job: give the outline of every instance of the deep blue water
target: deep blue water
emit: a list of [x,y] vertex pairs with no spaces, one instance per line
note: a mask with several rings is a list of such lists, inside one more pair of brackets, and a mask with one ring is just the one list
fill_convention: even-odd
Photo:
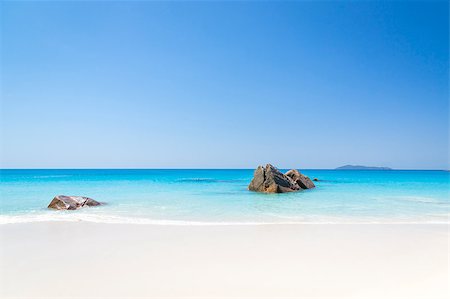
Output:
[[[408,223],[449,222],[450,202],[450,173],[443,171],[301,170],[306,175],[320,179],[315,189],[285,194],[260,194],[248,191],[247,187],[254,170],[0,170],[0,194],[1,200],[0,223],[52,220],[83,220],[105,222],[168,223],[321,223],[391,223],[404,222]],[[104,206],[73,211],[53,211],[46,208],[54,196],[59,194],[88,196],[108,204]]]

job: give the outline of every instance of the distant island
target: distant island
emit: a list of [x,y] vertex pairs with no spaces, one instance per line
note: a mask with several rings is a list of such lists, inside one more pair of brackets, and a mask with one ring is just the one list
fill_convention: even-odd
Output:
[[391,168],[387,167],[376,167],[370,166],[352,165],[344,165],[346,166],[342,166],[334,169],[339,170],[392,170]]

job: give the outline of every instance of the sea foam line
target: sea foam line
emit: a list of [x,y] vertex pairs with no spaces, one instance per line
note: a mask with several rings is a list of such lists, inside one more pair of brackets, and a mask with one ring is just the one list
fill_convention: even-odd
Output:
[[255,225],[281,225],[304,224],[445,224],[450,225],[450,217],[445,221],[430,220],[410,221],[374,220],[351,220],[339,219],[316,221],[307,220],[299,221],[279,221],[267,222],[263,221],[259,222],[253,221],[246,222],[238,221],[224,221],[224,222],[171,220],[161,220],[144,218],[109,215],[77,214],[79,215],[57,215],[40,214],[36,215],[0,215],[0,224],[14,224],[23,223],[46,222],[87,222],[94,223],[117,224],[135,224],[158,225],[181,226],[226,226]]

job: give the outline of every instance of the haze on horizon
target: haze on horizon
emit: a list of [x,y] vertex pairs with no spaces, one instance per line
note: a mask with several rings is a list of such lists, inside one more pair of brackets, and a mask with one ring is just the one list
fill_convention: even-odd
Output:
[[396,169],[449,169],[449,1],[397,2],[202,2],[59,2],[1,1],[1,118],[0,167],[5,168],[253,168],[260,164],[271,163],[281,168],[333,168],[347,164],[390,167]]

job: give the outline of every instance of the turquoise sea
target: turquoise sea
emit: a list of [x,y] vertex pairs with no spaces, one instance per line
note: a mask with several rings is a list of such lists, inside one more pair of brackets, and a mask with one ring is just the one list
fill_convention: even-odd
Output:
[[[246,190],[254,170],[122,170],[0,170],[0,194],[1,200],[0,223],[11,223],[56,220],[122,223],[186,224],[199,225],[203,224],[272,223],[449,223],[450,203],[450,173],[445,171],[410,171],[338,170],[299,170],[304,174],[320,180],[314,189],[284,194],[259,194]],[[77,211],[55,211],[46,209],[48,204],[57,194],[87,196],[108,204],[100,207],[85,208]]]

